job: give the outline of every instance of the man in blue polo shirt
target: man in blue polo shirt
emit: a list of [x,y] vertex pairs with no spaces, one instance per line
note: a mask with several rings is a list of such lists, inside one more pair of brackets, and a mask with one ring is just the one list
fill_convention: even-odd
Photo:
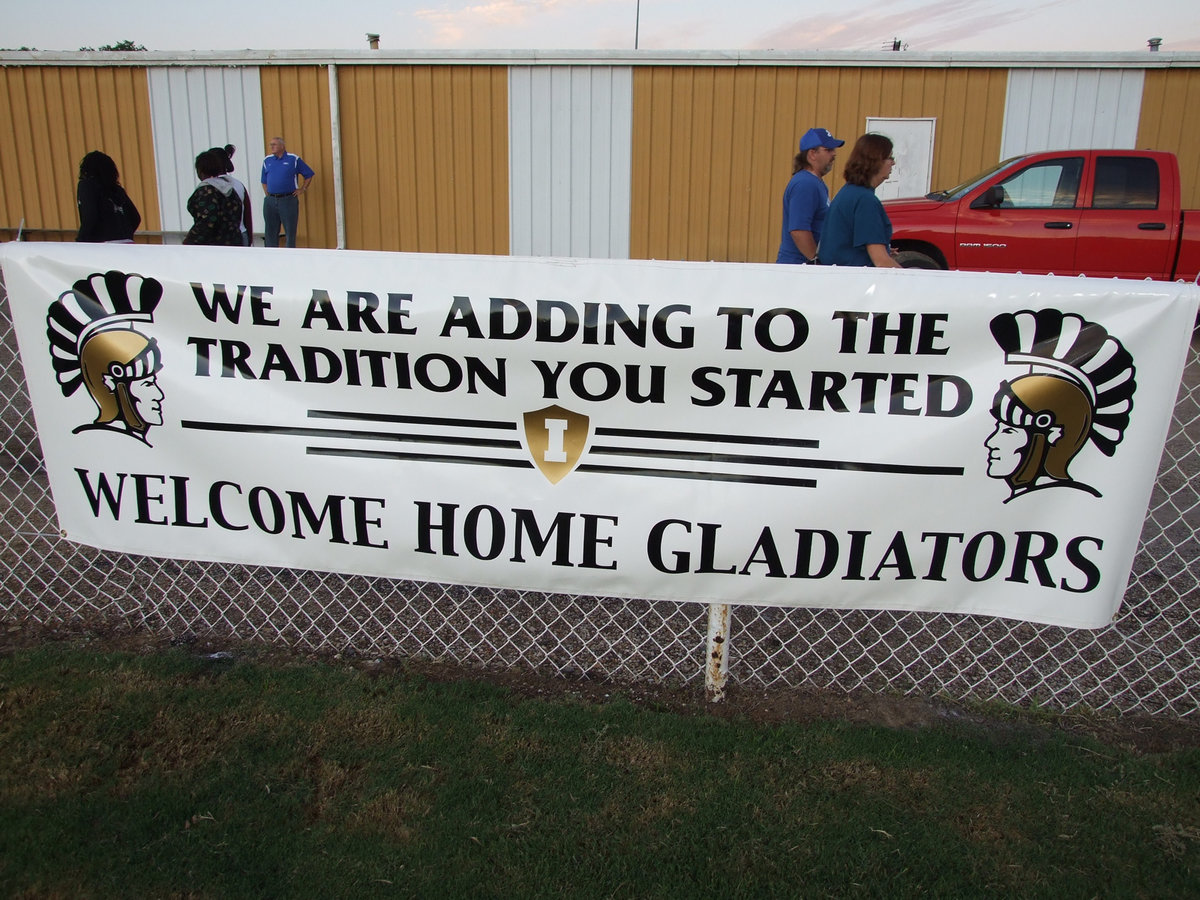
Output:
[[268,247],[279,247],[279,232],[281,223],[286,236],[286,247],[295,248],[299,211],[299,198],[310,186],[315,173],[298,155],[286,152],[285,141],[280,137],[274,137],[269,142],[270,153],[263,161],[261,179],[264,192],[264,244]]
[[805,133],[799,144],[799,152],[794,161],[794,172],[783,194],[783,225],[777,263],[802,264],[814,261],[829,205],[829,190],[823,178],[833,167],[837,149],[845,142],[835,138],[825,128],[812,128]]

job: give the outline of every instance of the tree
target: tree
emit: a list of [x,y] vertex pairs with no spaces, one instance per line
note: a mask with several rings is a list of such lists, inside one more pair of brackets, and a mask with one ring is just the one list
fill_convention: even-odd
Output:
[[[115,43],[101,46],[97,49],[101,51],[118,52],[138,52],[147,51],[146,47],[131,40],[123,40]],[[79,51],[95,51],[97,48],[89,47],[81,47]]]

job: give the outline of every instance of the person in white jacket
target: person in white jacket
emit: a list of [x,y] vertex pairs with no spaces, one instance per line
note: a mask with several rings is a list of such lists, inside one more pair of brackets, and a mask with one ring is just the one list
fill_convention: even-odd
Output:
[[245,184],[234,176],[235,168],[232,157],[236,150],[235,145],[227,144],[222,148],[212,148],[218,152],[224,154],[226,161],[226,173],[230,178],[242,202],[242,215],[241,230],[244,246],[253,246],[253,221],[252,206],[249,200],[248,189]]

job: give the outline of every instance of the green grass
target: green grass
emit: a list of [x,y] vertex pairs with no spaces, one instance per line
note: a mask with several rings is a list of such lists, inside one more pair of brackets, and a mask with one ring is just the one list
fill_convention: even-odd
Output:
[[180,650],[150,654],[91,652],[75,646],[50,646],[0,656],[0,895],[20,897],[631,897],[1195,897],[1200,890],[1200,747],[1146,756],[1040,723],[984,725],[962,721],[905,730],[830,722],[770,724],[638,706],[618,696],[602,705],[568,698],[527,699],[485,682],[439,682],[404,673],[372,674],[346,666],[207,659]]

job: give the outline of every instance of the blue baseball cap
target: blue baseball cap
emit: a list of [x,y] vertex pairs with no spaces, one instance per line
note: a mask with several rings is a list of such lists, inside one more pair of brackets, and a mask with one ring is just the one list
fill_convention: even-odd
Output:
[[808,130],[800,140],[799,149],[802,153],[817,147],[824,147],[828,149],[835,149],[844,145],[845,141],[834,138],[828,130],[823,128],[813,128]]

